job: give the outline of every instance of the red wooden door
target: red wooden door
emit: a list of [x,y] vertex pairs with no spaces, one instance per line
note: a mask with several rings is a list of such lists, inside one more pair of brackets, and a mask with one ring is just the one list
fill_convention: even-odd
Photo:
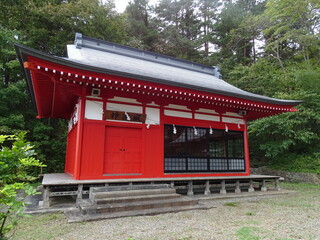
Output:
[[112,127],[106,127],[105,139],[105,149],[104,170],[104,174],[136,174],[141,173],[141,163],[142,159],[141,146],[141,129],[130,128]]

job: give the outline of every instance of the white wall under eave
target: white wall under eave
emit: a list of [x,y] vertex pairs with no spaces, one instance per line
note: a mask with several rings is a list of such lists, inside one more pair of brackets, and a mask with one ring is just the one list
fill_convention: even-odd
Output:
[[152,106],[159,107],[161,106],[157,104],[154,102],[150,102],[152,103],[148,103],[147,106]]
[[227,116],[231,116],[238,117],[242,118],[242,115],[239,114],[234,112],[227,112],[223,114],[223,115]]
[[195,113],[195,119],[203,120],[214,121],[218,122],[220,121],[220,117],[218,116],[213,115],[201,114]]
[[191,111],[192,110],[188,109],[188,107],[183,105],[170,104],[166,106],[165,107],[165,108],[169,108],[183,110]]
[[228,123],[241,124],[245,124],[245,121],[242,119],[236,118],[222,117],[222,122]]
[[117,97],[116,95],[114,98],[107,100],[109,101],[113,101],[127,103],[140,104],[140,105],[142,104],[135,99],[131,98]]
[[146,107],[146,114],[147,116],[145,124],[146,122],[146,124],[155,125],[159,125],[160,123],[160,110],[161,109],[157,108]]
[[107,110],[116,111],[128,112],[133,113],[143,113],[143,109],[142,106],[127,105],[125,104],[112,103],[108,102],[107,105]]
[[98,120],[102,120],[103,104],[102,102],[98,101],[96,101],[86,100],[85,111],[85,118],[88,119]]
[[175,111],[172,110],[164,110],[164,115],[169,116],[177,117],[186,118],[192,118],[192,112]]
[[214,114],[218,114],[215,110],[209,109],[199,108],[201,109],[196,110],[197,113],[201,113]]

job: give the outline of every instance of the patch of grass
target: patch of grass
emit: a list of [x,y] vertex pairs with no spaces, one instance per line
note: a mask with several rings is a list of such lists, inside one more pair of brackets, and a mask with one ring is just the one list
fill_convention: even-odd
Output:
[[238,202],[229,202],[222,204],[225,206],[235,207],[239,206],[240,203]]
[[318,184],[314,184],[298,183],[289,183],[283,182],[285,183],[281,183],[281,187],[285,189],[297,191],[307,191],[320,190],[320,185]]
[[249,216],[254,216],[254,213],[250,212],[246,212],[245,214]]
[[238,238],[238,240],[258,240],[262,239],[260,237],[255,235],[255,233],[259,232],[259,228],[255,227],[242,227],[237,231],[236,235]]
[[17,230],[12,239],[15,240],[21,239],[28,240],[45,240],[52,239],[67,233],[72,230],[73,226],[70,224],[66,224],[66,220],[65,216],[61,213],[62,214],[46,214],[32,215],[27,218],[21,218],[18,222]]

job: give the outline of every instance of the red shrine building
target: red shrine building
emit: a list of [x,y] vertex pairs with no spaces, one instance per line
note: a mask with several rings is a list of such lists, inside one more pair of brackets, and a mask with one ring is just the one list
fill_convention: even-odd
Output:
[[76,180],[105,179],[164,178],[228,176],[250,176],[249,150],[247,121],[278,114],[297,111],[294,107],[301,101],[275,99],[247,92],[235,87],[220,79],[217,68],[203,65],[133,48],[91,38],[76,33],[74,45],[67,45],[68,57],[52,56],[21,45],[15,46],[26,75],[29,91],[38,114],[37,118],[59,118],[68,119],[68,130],[65,169],[66,173]]

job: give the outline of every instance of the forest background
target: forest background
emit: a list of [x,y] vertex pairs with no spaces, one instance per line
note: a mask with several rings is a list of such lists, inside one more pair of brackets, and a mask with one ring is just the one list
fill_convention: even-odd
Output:
[[72,43],[76,32],[92,37],[159,53],[208,65],[219,66],[224,80],[244,90],[271,97],[304,100],[295,113],[287,113],[250,122],[249,130],[251,162],[253,167],[266,166],[277,169],[292,171],[320,173],[320,4],[318,0],[160,0],[153,7],[145,0],[131,0],[124,13],[118,13],[115,9],[114,3],[110,0],[0,0],[0,134],[12,134],[28,130],[27,139],[33,143],[38,154],[37,158],[47,165],[46,172],[63,172],[64,165],[67,124],[65,120],[57,119],[36,119],[36,112],[31,103],[22,71],[12,44],[20,43],[47,53],[66,57],[66,44]]

